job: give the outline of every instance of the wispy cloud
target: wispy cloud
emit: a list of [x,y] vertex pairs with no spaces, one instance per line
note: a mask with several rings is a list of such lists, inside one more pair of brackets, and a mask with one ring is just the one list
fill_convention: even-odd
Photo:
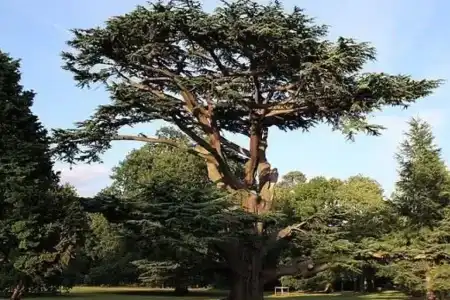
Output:
[[106,180],[108,181],[111,171],[109,167],[105,165],[95,164],[97,165],[76,165],[71,168],[64,166],[60,165],[55,168],[61,172],[61,181],[64,183],[69,183],[77,188],[78,192],[83,196],[90,196],[98,192],[101,187],[105,187]]

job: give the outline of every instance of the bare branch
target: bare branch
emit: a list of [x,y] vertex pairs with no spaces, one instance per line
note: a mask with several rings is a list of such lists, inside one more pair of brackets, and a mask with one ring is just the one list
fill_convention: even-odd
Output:
[[229,71],[227,69],[222,63],[218,57],[214,52],[214,50],[208,50],[209,53],[213,59],[217,66],[224,76],[228,76],[229,75]]
[[278,240],[286,238],[292,236],[293,233],[296,232],[304,232],[303,227],[310,221],[308,220],[309,221],[304,221],[300,223],[288,226],[275,233],[275,240]]
[[300,105],[294,103],[290,100],[289,100],[278,104],[269,106],[267,110],[267,112],[264,116],[265,118],[282,115],[299,112],[308,108],[307,106],[298,106]]
[[146,142],[144,143],[164,144],[173,147],[185,150],[189,153],[196,155],[201,155],[201,151],[196,147],[192,147],[190,148],[183,144],[179,143],[174,140],[160,138],[152,137],[148,137],[144,135],[137,135],[139,136],[131,135],[116,135],[111,139],[116,141],[120,140],[135,141]]
[[311,261],[305,261],[299,262],[295,260],[290,264],[281,266],[277,269],[276,274],[277,279],[282,276],[299,275],[305,278],[311,277],[319,273],[329,269],[331,265],[327,263],[316,265]]

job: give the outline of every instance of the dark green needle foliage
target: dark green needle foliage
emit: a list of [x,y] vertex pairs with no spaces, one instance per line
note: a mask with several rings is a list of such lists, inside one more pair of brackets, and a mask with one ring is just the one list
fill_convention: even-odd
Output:
[[[190,91],[198,104],[194,105],[199,112],[210,103],[214,103],[214,118],[219,129],[247,135],[251,132],[249,115],[257,114],[263,127],[275,126],[287,130],[300,128],[306,130],[323,121],[352,136],[356,129],[378,134],[380,127],[366,124],[366,115],[387,106],[407,107],[417,99],[429,95],[441,82],[434,80],[413,80],[409,76],[361,72],[365,63],[375,59],[375,49],[367,43],[341,37],[336,42],[326,41],[327,26],[317,25],[298,7],[287,13],[278,0],[266,6],[247,0],[225,2],[212,13],[204,12],[199,1],[187,0],[150,2],[148,6],[140,6],[130,13],[110,18],[103,27],[73,30],[74,38],[67,43],[75,52],[64,52],[65,68],[73,73],[75,79],[82,88],[99,82],[106,85],[111,94],[111,104],[101,106],[92,118],[78,125],[79,131],[56,131],[62,143],[60,150],[71,160],[78,155],[85,159],[109,147],[109,141],[115,138],[118,129],[123,126],[163,119],[185,128],[199,125],[187,107],[184,93]],[[76,151],[74,142],[85,144],[93,150]]]
[[450,204],[450,179],[449,172],[441,155],[441,149],[435,144],[432,129],[430,125],[422,120],[418,119],[412,119],[409,123],[410,128],[405,135],[405,140],[400,146],[400,150],[397,157],[399,165],[399,174],[400,178],[396,186],[396,190],[394,194],[393,201],[398,207],[402,215],[407,216],[409,223],[421,226],[431,226],[443,218],[444,214],[444,208]]
[[[223,230],[233,225],[233,219],[240,225],[239,213],[225,213],[223,210],[230,206],[228,199],[231,195],[218,190],[208,178],[205,163],[202,159],[185,151],[165,145],[148,144],[139,149],[132,151],[113,171],[112,178],[114,183],[98,195],[117,197],[121,207],[127,207],[120,219],[109,218],[119,227],[128,248],[124,250],[135,258],[130,263],[138,268],[140,281],[151,286],[174,286],[178,292],[186,292],[189,285],[204,285],[212,280],[206,276],[226,268],[226,264],[209,247],[216,241],[222,241],[232,237]],[[187,142],[186,136],[171,128],[164,127],[158,131],[157,137],[162,139],[170,137],[181,144]]]
[[409,123],[409,128],[405,135],[405,139],[401,144],[397,155],[399,176],[392,199],[393,207],[397,213],[392,232],[386,235],[380,240],[367,243],[367,249],[373,248],[375,254],[379,258],[381,263],[380,274],[390,277],[396,285],[411,294],[427,294],[430,300],[438,294],[450,291],[448,265],[450,261],[449,216],[450,192],[450,179],[449,172],[442,157],[440,148],[436,145],[431,126],[426,122],[415,117]]
[[20,297],[24,291],[51,291],[59,289],[61,285],[60,272],[69,262],[78,242],[82,240],[83,216],[72,192],[58,183],[58,176],[52,170],[53,165],[50,158],[49,141],[46,131],[30,109],[33,103],[34,93],[23,89],[20,83],[19,61],[13,59],[5,53],[0,51],[0,248],[1,290],[15,292],[14,297]]

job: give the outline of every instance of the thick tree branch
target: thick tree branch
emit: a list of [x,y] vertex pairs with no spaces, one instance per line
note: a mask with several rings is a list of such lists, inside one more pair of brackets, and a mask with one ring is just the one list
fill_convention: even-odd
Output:
[[275,190],[275,186],[278,180],[278,170],[275,168],[271,170],[271,165],[268,161],[266,156],[267,146],[268,130],[269,129],[265,128],[262,133],[260,142],[258,150],[258,164],[257,171],[258,175],[259,189],[260,201],[258,209],[261,212],[267,212],[272,208],[272,204]]
[[276,241],[279,240],[284,239],[293,235],[293,233],[298,232],[304,232],[303,230],[304,226],[314,219],[312,216],[311,218],[309,218],[305,221],[295,224],[288,226],[274,233],[272,240]]
[[299,276],[299,275],[305,278],[311,277],[321,272],[328,270],[332,266],[327,263],[315,265],[312,261],[305,261],[299,262],[295,260],[290,264],[281,266],[277,269],[276,274],[277,279],[282,276],[290,276],[288,275],[295,276],[293,275]]
[[220,138],[221,143],[228,147],[228,148],[241,155],[247,158],[251,157],[250,156],[250,151],[234,143],[222,136]]
[[304,233],[306,232],[303,229],[306,225],[313,221],[314,219],[319,218],[316,214],[299,223],[294,224],[286,227],[277,231],[275,231],[269,235],[268,240],[261,252],[262,257],[266,256],[271,250],[276,248],[279,245],[280,241],[288,238],[293,236],[293,234],[297,232]]
[[137,141],[149,143],[154,143],[165,144],[174,147],[180,147],[181,145],[177,142],[173,140],[168,139],[164,139],[153,137],[149,137],[142,135],[137,136],[131,135],[115,135],[112,140],[120,140]]
[[288,264],[279,266],[275,269],[264,271],[264,281],[267,282],[277,279],[283,276],[300,276],[303,278],[307,278],[312,277],[319,273],[327,270],[331,267],[331,263],[314,264],[313,260],[301,258],[295,258]]
[[216,150],[210,143],[199,136],[178,118],[174,116],[173,120],[178,127],[187,135],[201,147],[200,151],[202,156],[206,161],[208,170],[208,174],[211,180],[223,188],[228,188],[232,190],[238,190],[244,188],[241,182],[234,176],[224,158],[218,154]]
[[[185,103],[187,110],[196,118],[203,130],[209,137],[209,143],[197,135],[186,126],[185,126],[178,120],[174,119],[180,129],[189,136],[205,150],[210,153],[212,157],[207,155],[204,151],[195,151],[203,156],[206,160],[209,174],[215,182],[222,181],[233,189],[238,189],[242,187],[238,180],[232,174],[223,156],[220,143],[225,140],[220,134],[218,129],[213,122],[213,108],[210,104],[207,110],[196,101],[195,96],[182,85],[173,73],[163,70],[155,70],[161,73],[168,76],[162,79],[172,79],[178,86],[182,97]],[[136,83],[123,74],[119,73],[129,84],[138,89],[149,92],[162,99],[166,99],[168,95],[160,91],[155,90],[148,86]],[[226,144],[239,153],[245,153],[242,148],[233,143],[228,141]],[[165,144],[170,144],[167,140]],[[135,136],[133,139],[137,140]]]
[[[250,157],[245,166],[245,183],[250,189],[254,185],[255,179],[255,174],[257,169],[259,158],[259,150],[261,138],[261,129],[257,120],[252,120],[253,123],[251,127],[250,142],[249,140]],[[253,115],[252,119],[256,118]]]
[[287,101],[273,105],[273,104],[268,106],[266,112],[264,115],[265,119],[266,118],[288,114],[300,112],[309,108],[305,104],[305,106],[294,103],[290,100],[285,100]]
[[197,149],[199,148],[193,147],[189,148],[188,146],[181,144],[177,141],[168,139],[152,137],[148,137],[144,135],[134,136],[136,135],[116,135],[111,139],[117,141],[121,140],[134,141],[138,141],[146,143],[163,144],[173,147],[186,150],[188,152],[192,154],[198,155],[202,153]]

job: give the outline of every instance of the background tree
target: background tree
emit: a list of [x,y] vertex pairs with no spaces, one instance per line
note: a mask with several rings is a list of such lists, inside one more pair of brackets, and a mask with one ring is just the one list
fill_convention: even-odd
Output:
[[307,179],[305,175],[302,172],[298,171],[291,171],[284,175],[281,180],[279,184],[280,187],[289,188],[291,188],[297,186],[298,184],[305,183]]
[[[288,194],[290,198],[288,202],[287,210],[293,211],[292,218],[310,219],[310,229],[302,233],[294,242],[299,244],[294,247],[294,251],[303,247],[302,253],[310,251],[312,256],[320,258],[332,257],[335,262],[334,266],[327,271],[312,279],[298,280],[302,278],[288,276],[282,279],[283,283],[297,289],[314,291],[335,288],[342,289],[350,283],[350,287],[360,291],[374,291],[376,282],[376,270],[372,265],[373,258],[362,255],[367,250],[366,239],[376,239],[389,230],[390,218],[390,208],[383,199],[383,191],[377,182],[369,178],[358,175],[351,177],[346,180],[328,179],[321,177],[312,178],[306,183],[300,184]],[[363,286],[366,281],[368,286]]]
[[84,219],[77,199],[69,187],[59,185],[58,176],[52,170],[47,132],[30,109],[33,103],[34,93],[23,89],[20,83],[19,61],[13,59],[5,53],[0,52],[0,205],[0,246],[1,270],[8,273],[2,275],[2,289],[12,292],[11,299],[19,299],[24,292],[43,291],[57,291],[63,283],[60,276],[63,268],[67,266],[78,245],[82,240]]
[[[208,177],[204,160],[185,151],[165,145],[148,144],[139,149],[132,151],[113,171],[112,177],[113,182],[108,191],[119,196],[121,202],[129,207],[129,213],[123,220],[123,235],[129,246],[128,253],[135,252],[134,264],[138,267],[141,282],[153,286],[161,285],[175,287],[176,294],[186,294],[188,286],[205,285],[205,281],[210,282],[212,269],[216,269],[220,262],[213,256],[208,248],[211,239],[218,239],[216,230],[222,230],[220,223],[216,222],[214,212],[226,207],[225,199],[227,194],[218,190]],[[157,138],[169,138],[180,143],[187,143],[187,138],[180,132],[165,126],[157,132]]]
[[131,263],[135,260],[139,258],[135,249],[129,246],[126,241],[126,237],[123,236],[123,225],[111,223],[101,214],[97,213],[87,213],[88,217],[89,231],[86,237],[86,244],[83,253],[84,259],[78,263],[84,266],[81,273],[85,275],[78,278],[80,284],[93,285],[105,285],[118,286],[128,284],[136,284],[138,281],[138,273],[137,268]]
[[430,226],[442,219],[445,211],[443,208],[447,207],[450,203],[450,181],[449,172],[441,156],[441,149],[435,145],[431,126],[423,120],[413,118],[409,123],[409,131],[405,133],[405,140],[400,146],[400,151],[397,156],[400,180],[396,184],[396,189],[392,200],[397,207],[402,215],[408,217],[409,225],[426,226]]
[[427,299],[436,299],[436,292],[443,292],[448,291],[448,285],[442,285],[448,275],[448,269],[447,264],[450,257],[448,251],[448,213],[450,197],[450,179],[448,170],[441,156],[440,150],[434,142],[434,137],[430,125],[419,119],[412,119],[409,123],[410,128],[405,134],[405,140],[400,146],[400,150],[397,156],[399,167],[399,178],[392,198],[392,202],[397,211],[397,218],[396,227],[393,232],[385,236],[381,243],[375,241],[377,255],[389,261],[382,272],[393,278],[394,282],[408,292],[414,294],[427,293]]
[[[182,148],[205,159],[210,180],[220,187],[240,194],[239,207],[259,217],[272,213],[274,188],[278,178],[277,169],[272,167],[266,156],[269,128],[309,130],[319,123],[325,123],[352,138],[358,130],[374,135],[379,134],[380,126],[368,124],[366,116],[387,106],[406,107],[417,100],[430,94],[441,82],[433,80],[413,80],[409,76],[380,73],[361,73],[364,64],[375,58],[375,51],[368,43],[358,43],[352,39],[340,38],[335,42],[326,40],[326,26],[315,25],[298,7],[286,13],[279,0],[265,6],[248,0],[240,0],[224,4],[210,13],[204,11],[199,1],[178,0],[152,3],[147,7],[140,6],[128,14],[109,19],[104,27],[73,30],[75,36],[69,43],[75,52],[64,52],[65,67],[73,73],[80,86],[89,86],[96,83],[106,84],[111,95],[111,103],[100,107],[90,119],[78,124],[76,130],[55,130],[55,137],[59,144],[57,151],[65,161],[97,161],[113,140],[130,140],[164,144]],[[277,265],[277,259],[267,259],[265,247],[291,237],[295,226],[279,228],[261,220],[247,230],[253,230],[253,238],[248,241],[238,241],[222,246],[222,252],[232,268],[233,283],[230,295],[231,299],[262,299],[264,283],[282,275],[315,273],[324,269],[327,265],[316,265],[310,261],[293,260],[290,265]],[[173,140],[153,138],[143,135],[130,136],[119,133],[120,127],[162,119],[175,125],[190,138],[192,144],[188,147]],[[248,149],[240,147],[224,136],[226,131],[249,138]],[[230,166],[231,160],[245,163],[245,174],[240,178]]]

